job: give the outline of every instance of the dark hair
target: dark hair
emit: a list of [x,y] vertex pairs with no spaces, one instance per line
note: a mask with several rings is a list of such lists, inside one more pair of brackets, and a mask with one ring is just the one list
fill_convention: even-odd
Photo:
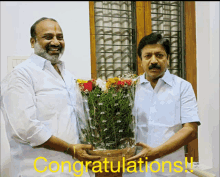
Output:
[[150,33],[152,34],[143,37],[140,41],[138,47],[138,55],[142,60],[141,56],[142,52],[142,50],[146,45],[155,44],[161,44],[164,48],[167,54],[168,57],[170,54],[170,41],[167,39],[163,38],[161,34],[157,33]]
[[49,20],[57,22],[56,20],[52,18],[43,17],[38,20],[32,25],[30,30],[31,38],[34,38],[36,41],[36,25],[42,21],[45,20]]

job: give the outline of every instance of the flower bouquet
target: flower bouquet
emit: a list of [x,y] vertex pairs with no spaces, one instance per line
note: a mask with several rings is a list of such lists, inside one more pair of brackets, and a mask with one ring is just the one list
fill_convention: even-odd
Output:
[[[102,157],[100,161],[107,159],[108,161],[113,162],[112,168],[118,167],[120,161],[121,165],[123,157],[128,158],[134,155],[135,151],[135,119],[132,114],[132,110],[134,102],[134,98],[135,88],[136,84],[135,75],[131,75],[121,78],[116,77],[105,80],[100,79],[94,80],[83,80],[77,79],[78,92],[82,93],[77,95],[77,108],[78,106],[77,116],[79,131],[79,135],[81,143],[88,144],[92,144],[95,148],[95,150],[89,152],[90,154],[101,155]],[[109,168],[111,163],[110,163],[108,167]]]

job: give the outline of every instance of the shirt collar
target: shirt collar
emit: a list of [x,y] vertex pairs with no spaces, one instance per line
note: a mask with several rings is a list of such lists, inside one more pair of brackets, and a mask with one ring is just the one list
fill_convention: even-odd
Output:
[[[167,69],[164,75],[161,79],[166,83],[171,86],[173,85],[172,76],[169,71],[168,69]],[[140,76],[140,84],[144,83],[148,83],[149,82],[145,77],[146,72],[145,74],[144,72],[144,74]]]
[[144,83],[148,83],[149,82],[145,77],[145,73],[142,75],[140,75],[140,84]]
[[[50,61],[38,55],[34,54],[33,53],[30,57],[31,61],[34,63],[42,69],[44,69],[45,66],[49,66],[52,65]],[[61,69],[61,70],[65,69],[65,65],[63,61],[62,60],[60,64],[57,65],[60,65]]]
[[166,83],[171,86],[173,85],[173,78],[168,69],[167,69],[164,75],[161,79]]

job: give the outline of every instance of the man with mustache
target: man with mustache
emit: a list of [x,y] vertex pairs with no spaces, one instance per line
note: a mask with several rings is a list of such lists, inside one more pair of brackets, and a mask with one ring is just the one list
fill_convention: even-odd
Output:
[[[32,177],[45,176],[75,176],[72,174],[78,174],[77,171],[84,176],[89,176],[88,172],[85,171],[85,167],[78,165],[74,166],[76,159],[83,161],[92,161],[100,159],[100,157],[88,155],[85,149],[92,149],[92,145],[80,144],[78,135],[76,117],[76,96],[75,79],[73,75],[65,69],[64,63],[60,59],[64,51],[65,45],[63,33],[57,21],[51,18],[43,17],[34,23],[31,28],[31,36],[30,43],[35,52],[28,59],[16,67],[3,81],[1,85],[1,108],[5,119],[8,138],[11,152],[12,176]],[[36,161],[37,157],[41,157],[40,159]],[[63,162],[67,163],[61,167]]]
[[[200,123],[195,95],[191,84],[187,81],[169,72],[168,68],[170,56],[170,43],[168,39],[163,38],[161,34],[153,33],[142,38],[138,47],[138,54],[142,61],[142,67],[145,73],[139,77],[139,81],[137,86],[136,93],[134,110],[137,120],[137,146],[141,147],[136,155],[126,160],[129,161],[137,161],[141,158],[143,162],[142,167],[137,168],[137,173],[131,173],[127,172],[122,176],[149,177],[153,176],[164,177],[172,177],[176,176],[181,177],[185,177],[185,159],[184,146],[197,137],[197,128]],[[143,164],[148,163],[146,168]],[[168,162],[164,164],[163,162]]]

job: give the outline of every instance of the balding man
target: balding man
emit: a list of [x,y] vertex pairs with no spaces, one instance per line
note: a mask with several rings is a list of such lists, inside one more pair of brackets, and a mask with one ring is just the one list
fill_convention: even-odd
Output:
[[53,19],[44,17],[35,22],[31,28],[31,47],[34,48],[34,53],[25,61],[17,66],[3,81],[1,85],[1,107],[6,123],[7,134],[10,146],[12,169],[12,177],[59,176],[74,176],[74,174],[85,176],[90,176],[81,162],[74,160],[75,158],[81,161],[92,161],[100,159],[96,156],[91,156],[86,153],[86,149],[91,149],[92,145],[79,144],[76,117],[76,101],[75,80],[73,75],[65,69],[64,63],[60,60],[65,48],[65,44],[62,30],[57,21]]

